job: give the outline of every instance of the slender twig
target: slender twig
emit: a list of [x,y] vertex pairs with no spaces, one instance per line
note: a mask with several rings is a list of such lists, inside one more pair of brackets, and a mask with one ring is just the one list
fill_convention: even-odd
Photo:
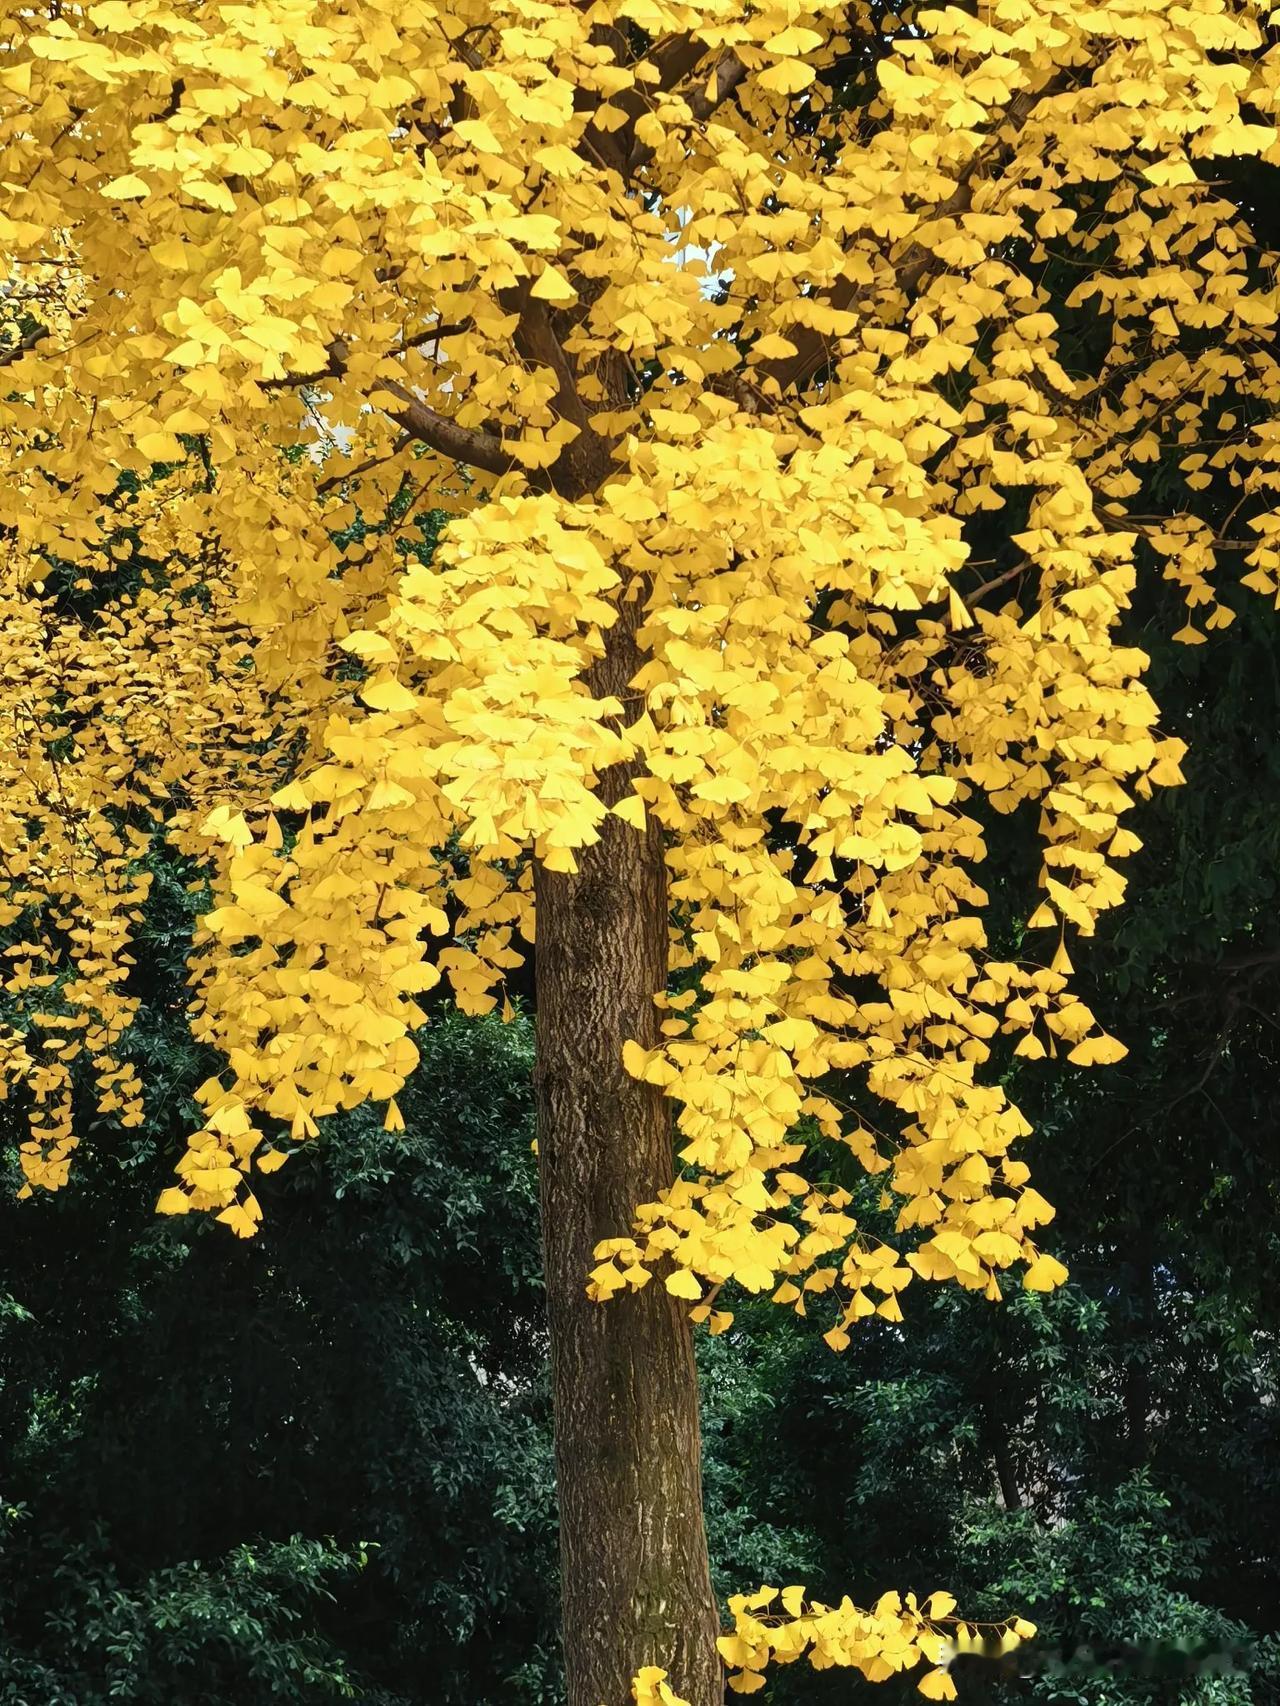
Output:
[[395,460],[413,440],[409,432],[404,432],[397,440],[391,451],[386,454],[369,458],[352,468],[340,471],[317,483],[315,490],[317,494],[322,494],[348,481]]

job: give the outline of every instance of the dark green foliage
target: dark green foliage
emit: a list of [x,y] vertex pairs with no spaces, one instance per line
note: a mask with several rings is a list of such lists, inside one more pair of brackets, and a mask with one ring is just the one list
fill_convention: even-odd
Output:
[[[240,1546],[211,1568],[185,1562],[132,1579],[114,1565],[109,1539],[101,1532],[69,1544],[48,1577],[36,1576],[5,1606],[6,1622],[43,1619],[44,1638],[25,1650],[13,1645],[0,1660],[0,1698],[12,1706],[77,1706],[111,1699],[146,1706],[198,1705],[237,1698],[343,1700],[354,1695],[341,1654],[316,1632],[318,1602],[332,1600],[333,1585],[357,1567],[331,1544],[301,1540]],[[4,1510],[6,1562],[43,1568],[51,1561],[45,1546],[25,1546],[20,1524],[27,1514],[18,1506]]]
[[368,1113],[352,1116],[263,1185],[265,1224],[259,1239],[243,1244],[209,1221],[158,1221],[150,1209],[176,1147],[132,1140],[83,1152],[75,1186],[54,1198],[1,1206],[9,1308],[3,1321],[0,1432],[6,1517],[0,1537],[0,1702],[97,1706],[99,1702],[329,1701],[358,1695],[381,1706],[487,1698],[550,1699],[555,1637],[551,1476],[541,1348],[527,1029],[446,1018],[430,1030],[425,1064],[403,1102],[408,1132],[391,1138]]

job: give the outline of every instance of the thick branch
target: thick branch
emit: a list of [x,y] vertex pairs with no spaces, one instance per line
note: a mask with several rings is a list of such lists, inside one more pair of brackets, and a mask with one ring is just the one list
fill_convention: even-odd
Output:
[[[634,136],[635,123],[648,107],[641,90],[633,85],[613,93],[608,103],[626,114],[626,123],[613,130],[604,129],[592,118],[580,138],[579,149],[592,162],[610,167],[624,175]],[[616,65],[623,66],[633,61],[625,35],[616,26],[601,24],[592,31],[592,40],[611,49]],[[580,109],[585,105],[593,112],[601,105],[599,96],[581,91],[575,100]]]
[[[624,177],[632,175],[652,157],[653,149],[634,140],[635,123],[651,105],[645,86],[632,86],[611,96],[611,104],[627,113],[627,123],[610,132],[590,123],[583,135],[583,147],[592,158],[613,167]],[[648,57],[658,74],[654,92],[669,94],[691,76],[710,50],[707,43],[690,34],[673,39]],[[735,53],[725,53],[714,69],[708,84],[685,97],[696,122],[703,124],[715,109],[725,101],[746,75],[746,69]],[[613,47],[619,65],[625,62],[626,39],[616,29],[601,30],[601,38]]]
[[706,84],[685,98],[696,122],[705,123],[746,78],[749,70],[736,53],[730,51],[719,60]]
[[[406,386],[393,379],[378,380],[378,387],[400,400],[403,407],[384,410],[408,434],[438,453],[463,464],[495,474],[505,473],[515,462],[497,434],[462,427],[414,396]],[[270,383],[273,388],[294,388],[317,385],[328,379],[340,379],[346,374],[351,351],[344,339],[335,339],[329,347],[326,367],[303,374],[291,374]],[[442,326],[404,342],[398,349],[405,351],[466,328],[461,326]]]
[[577,373],[573,361],[566,352],[546,304],[530,296],[527,284],[499,295],[504,306],[520,315],[514,338],[517,353],[528,363],[547,369],[555,376],[556,388],[553,405],[558,416],[575,427],[575,436],[567,443],[545,475],[552,488],[564,495],[575,496],[597,488],[612,466],[612,441],[601,435],[592,424],[591,415],[578,390]]
[[[705,124],[712,115],[733,93],[747,76],[747,67],[737,55],[730,51],[719,60],[707,80],[684,97],[696,124]],[[626,173],[633,174],[652,158],[653,149],[637,142],[631,149],[626,162]],[[702,57],[700,52],[692,62]]]
[[576,373],[552,324],[550,314],[544,303],[530,296],[529,288],[526,284],[513,290],[500,292],[499,299],[503,306],[519,315],[514,337],[515,350],[527,362],[548,368],[555,377],[556,387],[554,402],[557,412],[583,432],[589,431],[589,415],[577,389]]
[[381,380],[380,388],[401,400],[402,407],[385,410],[404,430],[436,452],[460,463],[495,474],[506,473],[514,464],[515,460],[497,435],[463,427],[416,398],[408,389],[395,381]]

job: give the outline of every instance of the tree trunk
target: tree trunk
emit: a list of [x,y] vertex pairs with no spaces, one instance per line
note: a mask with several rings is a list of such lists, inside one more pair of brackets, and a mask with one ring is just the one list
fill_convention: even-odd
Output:
[[[651,998],[667,981],[667,898],[661,839],[655,825],[643,834],[610,816],[598,844],[579,853],[577,875],[536,872],[537,1101],[543,1242],[554,1402],[567,1706],[629,1706],[631,1679],[643,1665],[661,1665],[676,1692],[696,1706],[723,1706],[723,1672],[715,1646],[719,1623],[710,1582],[702,1505],[698,1393],[691,1332],[684,1310],[656,1278],[641,1290],[598,1305],[584,1292],[597,1241],[629,1232],[634,1208],[671,1183],[673,1165],[669,1104],[654,1087],[632,1081],[620,1064],[624,1039],[650,1046],[658,1040],[658,1017]],[[631,630],[634,607],[625,607],[608,652],[588,677],[593,692],[623,696],[639,662]],[[620,765],[601,777],[600,795],[613,804],[630,785],[630,773]]]
[[1006,1510],[1015,1511],[1023,1508],[1007,1434],[1001,1423],[995,1422],[992,1427],[993,1453],[1002,1500]]

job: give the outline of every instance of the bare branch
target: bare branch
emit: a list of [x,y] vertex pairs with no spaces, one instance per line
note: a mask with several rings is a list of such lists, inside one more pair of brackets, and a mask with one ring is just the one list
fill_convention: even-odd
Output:
[[415,349],[449,338],[461,335],[471,330],[472,322],[468,320],[463,322],[444,323],[430,328],[409,338],[402,339],[393,352],[398,353]]
[[340,471],[318,482],[315,488],[316,494],[323,494],[378,467],[394,461],[413,440],[409,433],[405,432],[398,439],[390,452],[384,455],[369,458],[354,467]]
[[997,589],[1022,575],[1032,566],[1025,559],[1002,573],[984,582],[962,598],[967,608],[972,610],[983,596]]
[[343,360],[332,359],[324,368],[311,371],[289,373],[279,379],[262,382],[265,390],[297,389],[314,386],[322,383],[326,380],[339,378],[345,370],[346,345],[339,343],[332,348],[342,353]]

